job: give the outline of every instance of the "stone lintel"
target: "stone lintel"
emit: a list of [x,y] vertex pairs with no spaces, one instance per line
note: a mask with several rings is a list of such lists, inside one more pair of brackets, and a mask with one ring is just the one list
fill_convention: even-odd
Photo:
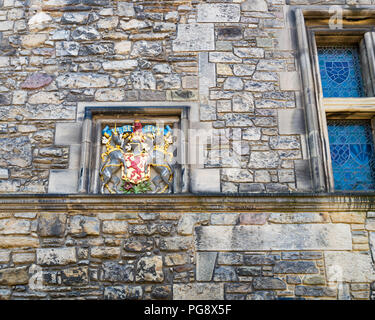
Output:
[[233,227],[229,226],[199,226],[195,228],[196,236],[196,246],[198,251],[237,251],[292,250],[352,250],[352,242],[350,225],[340,224],[291,224],[287,225],[277,225],[237,226]]

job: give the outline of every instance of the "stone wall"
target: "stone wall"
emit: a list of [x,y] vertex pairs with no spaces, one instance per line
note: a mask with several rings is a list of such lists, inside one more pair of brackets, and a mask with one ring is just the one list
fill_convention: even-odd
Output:
[[272,210],[277,202],[271,197],[226,197],[224,204],[221,197],[175,196],[157,196],[148,205],[146,196],[109,198],[104,196],[36,197],[2,197],[0,201],[0,299],[201,299],[237,299],[373,299],[375,285],[374,252],[375,244],[375,217],[372,197],[341,197],[323,196],[313,199],[309,196],[289,197],[278,197],[278,211]]
[[[296,58],[295,25],[291,7],[297,5],[308,5],[310,1],[188,1],[182,1],[34,0],[27,2],[12,0],[2,0],[0,10],[1,53],[0,66],[2,83],[0,89],[0,192],[47,193],[76,193],[79,167],[81,123],[80,108],[97,103],[108,105],[161,103],[171,105],[175,103],[196,104],[192,111],[190,126],[196,130],[210,131],[212,139],[203,143],[204,159],[192,171],[197,191],[234,192],[287,192],[311,190],[311,180],[305,134],[304,110],[300,100],[301,88]],[[325,10],[338,1],[313,1],[314,5],[322,4]],[[357,1],[339,1],[355,8]],[[360,5],[369,5],[371,1],[360,1]],[[57,186],[55,180],[60,181],[63,187]],[[214,139],[218,136],[222,137],[220,142]]]

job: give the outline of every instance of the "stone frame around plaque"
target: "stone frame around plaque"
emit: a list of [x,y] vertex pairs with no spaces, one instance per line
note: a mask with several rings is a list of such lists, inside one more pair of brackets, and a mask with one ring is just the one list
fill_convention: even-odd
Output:
[[146,123],[166,122],[172,125],[173,139],[176,149],[174,153],[176,162],[173,168],[173,179],[166,193],[170,194],[183,193],[188,193],[190,189],[189,182],[189,178],[190,172],[188,162],[187,145],[189,121],[188,122],[190,106],[85,106],[82,129],[81,155],[79,175],[78,188],[78,193],[101,194],[101,185],[99,173],[99,169],[101,165],[101,155],[103,151],[102,138],[102,134],[103,128],[107,125],[114,125],[120,127],[124,125],[132,124],[137,120]]

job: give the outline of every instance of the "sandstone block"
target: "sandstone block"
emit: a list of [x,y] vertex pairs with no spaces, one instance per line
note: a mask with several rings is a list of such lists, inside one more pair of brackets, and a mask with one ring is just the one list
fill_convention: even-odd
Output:
[[136,271],[136,282],[163,282],[164,278],[162,256],[154,256],[152,257],[144,257],[140,258],[137,264]]
[[100,222],[98,218],[94,217],[85,216],[79,215],[77,215],[70,218],[69,221],[68,229],[70,234],[77,237],[96,236],[98,236],[100,232]]
[[66,215],[64,214],[45,213],[41,213],[39,216],[38,231],[39,235],[43,237],[63,237],[65,233],[66,225]]
[[43,33],[38,33],[34,34],[29,34],[22,37],[21,40],[22,46],[29,49],[34,48],[40,47],[47,41],[48,37],[48,35]]
[[128,225],[126,221],[121,221],[110,220],[106,221],[103,221],[102,228],[103,233],[116,234],[123,234],[127,232]]
[[39,265],[53,266],[56,265],[66,265],[71,263],[75,263],[77,260],[75,247],[68,247],[66,248],[41,248],[37,249],[37,258],[36,260]]
[[34,248],[39,246],[39,240],[38,238],[22,236],[0,236],[0,248]]
[[20,267],[16,268],[10,268],[0,269],[0,285],[7,285],[11,286],[16,285],[27,284],[29,280],[28,272],[27,271],[28,267]]
[[29,220],[13,219],[1,219],[0,222],[0,234],[3,235],[24,234],[29,234],[31,231],[31,224]]
[[193,229],[195,225],[200,223],[207,222],[208,222],[209,218],[209,214],[205,213],[185,213],[182,217],[178,224],[177,228],[177,232],[182,235],[189,235],[193,234]]

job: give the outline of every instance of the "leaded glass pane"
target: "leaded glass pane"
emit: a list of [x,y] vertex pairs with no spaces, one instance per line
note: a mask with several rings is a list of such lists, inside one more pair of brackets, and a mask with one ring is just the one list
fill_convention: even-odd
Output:
[[335,190],[352,190],[356,191],[375,190],[375,165],[374,146],[370,120],[328,120],[328,130],[334,180],[334,186]]
[[364,91],[362,81],[360,60],[358,47],[319,47],[318,50],[319,65],[323,92],[323,97],[360,97],[364,96]]

